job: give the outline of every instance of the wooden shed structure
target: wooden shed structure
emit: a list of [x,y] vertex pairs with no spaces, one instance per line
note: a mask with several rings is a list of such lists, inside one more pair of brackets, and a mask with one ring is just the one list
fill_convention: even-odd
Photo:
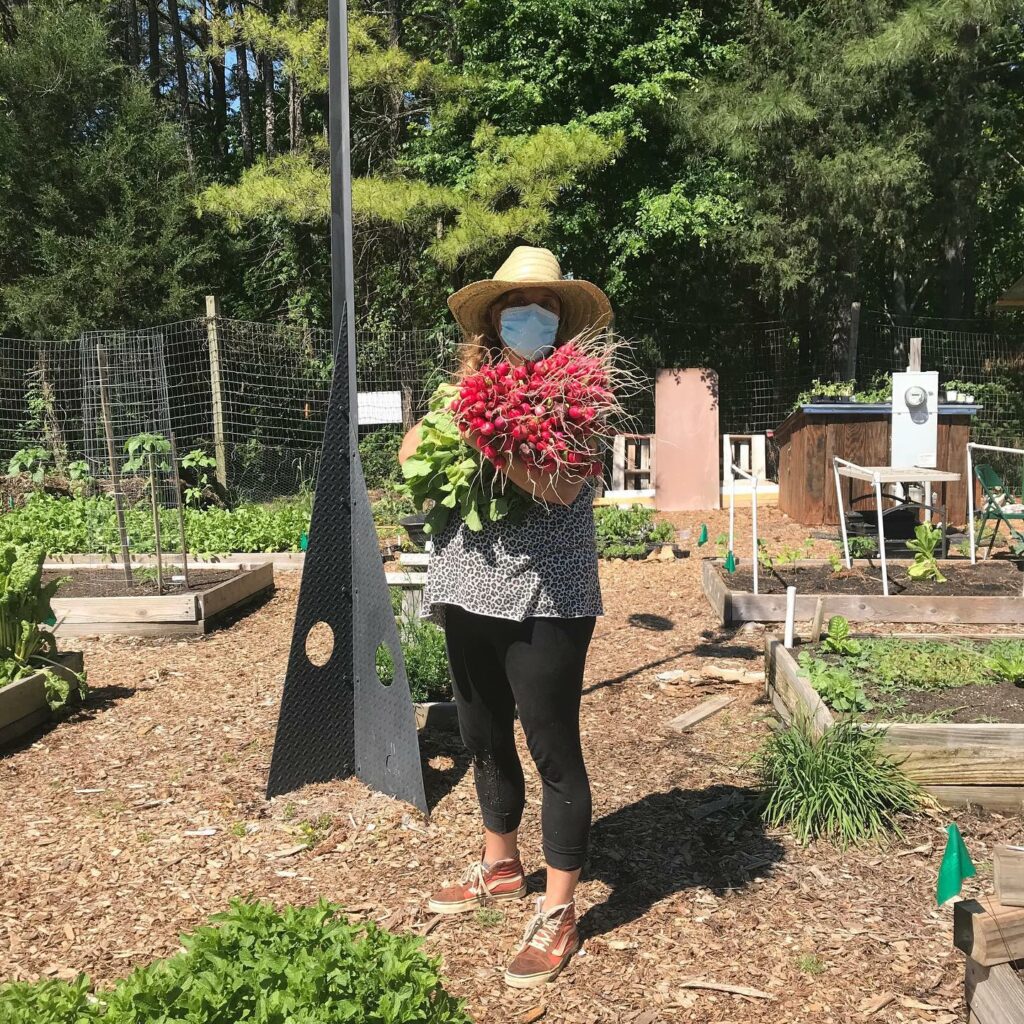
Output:
[[[809,526],[838,524],[839,519],[833,471],[833,457],[837,456],[864,465],[887,465],[890,461],[892,406],[888,403],[800,405],[775,431],[775,440],[779,447],[779,508],[797,522]],[[947,518],[951,524],[963,524],[967,518],[967,491],[965,457],[972,418],[979,407],[959,404],[939,404],[937,468],[961,474],[961,481],[947,485]],[[871,484],[851,481],[850,497],[856,498],[871,492]],[[863,501],[856,506],[861,510],[875,507],[872,501]]]

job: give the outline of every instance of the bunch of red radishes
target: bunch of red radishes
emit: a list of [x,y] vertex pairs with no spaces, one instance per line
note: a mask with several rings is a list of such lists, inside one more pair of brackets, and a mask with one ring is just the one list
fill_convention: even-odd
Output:
[[517,365],[502,361],[488,363],[462,380],[458,396],[449,406],[462,433],[476,435],[478,446],[484,457],[498,470],[506,469],[514,454],[531,467],[548,474],[559,474],[575,479],[603,472],[595,440],[604,430],[608,415],[617,407],[603,355],[587,353],[570,340],[546,358]]

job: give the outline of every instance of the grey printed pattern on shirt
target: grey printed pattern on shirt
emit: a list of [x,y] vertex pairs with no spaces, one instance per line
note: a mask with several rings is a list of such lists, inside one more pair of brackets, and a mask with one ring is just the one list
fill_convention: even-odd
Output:
[[485,522],[482,531],[472,532],[455,513],[434,541],[425,584],[421,616],[443,627],[445,605],[453,604],[476,613],[522,621],[526,617],[572,617],[603,615],[593,517],[594,482],[588,480],[570,505],[549,505],[533,502],[520,522]]

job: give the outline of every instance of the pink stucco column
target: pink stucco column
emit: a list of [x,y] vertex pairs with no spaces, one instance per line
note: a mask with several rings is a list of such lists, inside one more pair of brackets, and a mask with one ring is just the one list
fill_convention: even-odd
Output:
[[655,389],[655,501],[657,510],[680,511],[715,509],[720,508],[719,430],[718,376],[714,371],[704,369],[662,369],[657,371]]

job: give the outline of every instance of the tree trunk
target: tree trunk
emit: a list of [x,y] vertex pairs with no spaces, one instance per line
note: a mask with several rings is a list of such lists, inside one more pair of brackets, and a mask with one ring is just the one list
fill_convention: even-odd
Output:
[[156,98],[160,98],[161,63],[160,52],[160,31],[159,0],[148,0],[148,23],[149,75],[153,94]]
[[139,16],[137,0],[127,0],[126,6],[128,62],[133,69],[138,69],[141,65],[139,26]]
[[[214,151],[219,160],[225,159],[227,152],[227,102],[225,60],[223,54],[219,54],[211,58],[212,98],[212,119]],[[224,16],[223,0],[213,0],[213,18],[219,20]]]
[[254,161],[254,152],[250,87],[248,67],[248,51],[244,42],[235,45],[235,57],[234,74],[239,101],[240,132],[244,167],[250,167]]
[[171,26],[176,66],[177,85],[176,90],[188,166],[191,173],[194,169],[195,156],[194,154],[186,61],[181,29],[180,16],[177,0],[168,0],[168,12]]
[[268,158],[273,157],[276,151],[275,142],[274,80],[274,68],[273,57],[267,53],[260,56],[260,66],[264,89],[264,133],[265,137],[264,152]]
[[[297,149],[301,141],[302,132],[301,115],[301,90],[294,73],[290,73],[288,79],[289,144],[291,150]],[[288,0],[288,14],[298,22],[300,15],[299,0]]]

